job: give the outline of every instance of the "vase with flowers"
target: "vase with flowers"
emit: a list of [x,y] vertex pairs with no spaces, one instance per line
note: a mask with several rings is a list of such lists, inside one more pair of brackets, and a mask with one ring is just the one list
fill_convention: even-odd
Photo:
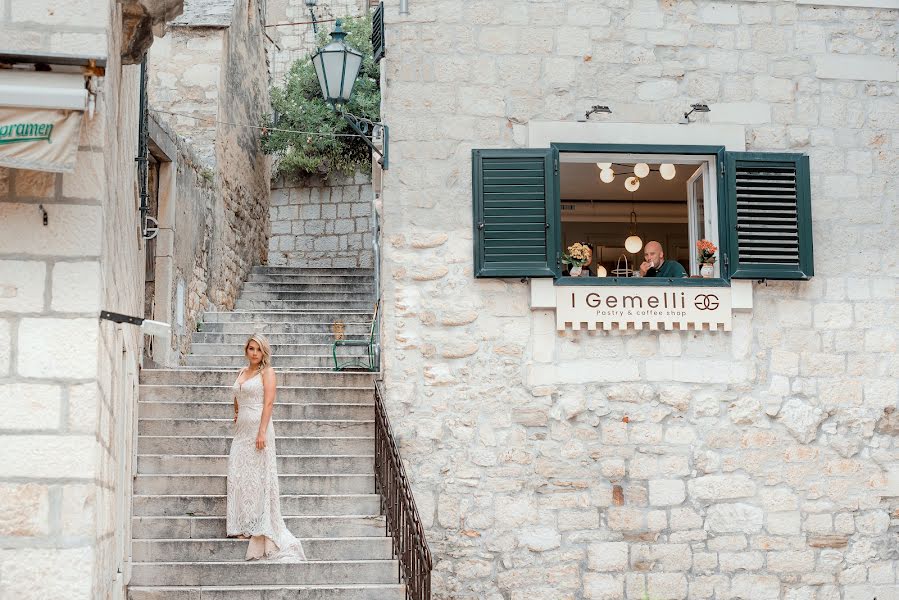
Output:
[[700,265],[700,275],[705,278],[711,278],[714,274],[714,265],[717,259],[716,254],[717,248],[710,240],[702,239],[696,243],[699,254],[698,258]]
[[577,277],[581,275],[584,267],[592,258],[592,251],[588,245],[577,242],[567,247],[567,252],[563,253],[561,259],[563,263],[569,266],[569,275],[573,277]]

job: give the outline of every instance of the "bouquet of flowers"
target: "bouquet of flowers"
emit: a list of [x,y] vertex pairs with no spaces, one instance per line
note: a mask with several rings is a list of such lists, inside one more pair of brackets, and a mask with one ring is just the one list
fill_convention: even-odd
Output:
[[716,256],[717,248],[713,243],[705,239],[697,241],[697,248],[699,252],[699,263],[712,265],[716,262],[717,258]]
[[577,242],[567,248],[567,252],[563,253],[561,258],[562,262],[570,266],[570,272],[572,276],[576,276],[580,274],[582,268],[590,259],[592,255],[592,251],[587,245]]

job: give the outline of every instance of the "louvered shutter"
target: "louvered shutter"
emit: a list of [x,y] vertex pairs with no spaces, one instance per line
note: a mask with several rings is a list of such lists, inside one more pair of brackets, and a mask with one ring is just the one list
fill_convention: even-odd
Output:
[[728,215],[730,226],[728,245],[729,270],[731,278],[758,279],[807,279],[813,275],[813,261],[809,172],[808,157],[800,154],[728,152],[726,172]]
[[539,149],[473,150],[473,192],[475,277],[551,277],[560,275],[560,206],[558,198],[558,150],[552,149]]
[[381,1],[372,15],[372,31],[371,38],[373,53],[373,59],[376,64],[383,58],[385,54],[384,19],[384,5]]

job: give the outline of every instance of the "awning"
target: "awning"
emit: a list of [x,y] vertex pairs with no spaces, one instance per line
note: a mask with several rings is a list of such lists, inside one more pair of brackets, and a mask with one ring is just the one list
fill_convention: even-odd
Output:
[[82,114],[87,106],[88,94],[85,84],[85,77],[79,73],[65,73],[0,69],[0,166],[13,168],[57,172],[73,172],[79,143]]

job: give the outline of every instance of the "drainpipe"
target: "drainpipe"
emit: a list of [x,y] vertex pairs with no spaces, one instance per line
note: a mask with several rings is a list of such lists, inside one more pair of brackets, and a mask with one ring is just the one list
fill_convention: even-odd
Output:
[[399,8],[400,15],[408,15],[409,13],[408,4],[408,0],[400,0],[400,10]]

